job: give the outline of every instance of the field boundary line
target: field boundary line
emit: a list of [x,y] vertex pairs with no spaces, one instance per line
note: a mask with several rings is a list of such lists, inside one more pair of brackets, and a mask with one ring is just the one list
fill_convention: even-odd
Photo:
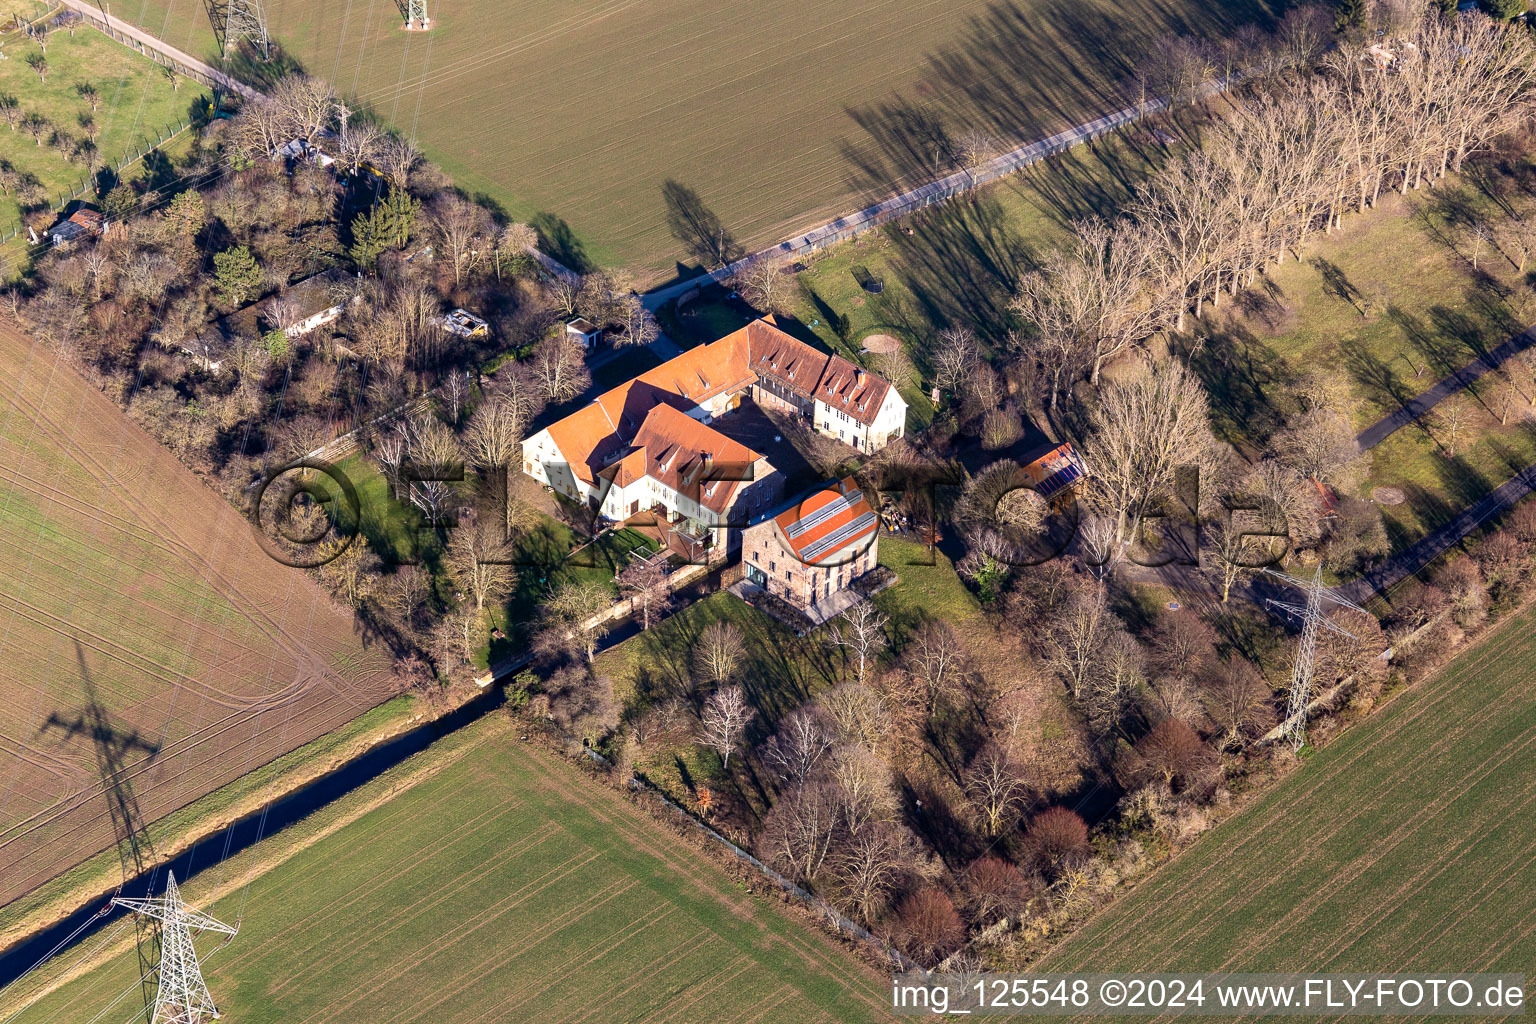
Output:
[[[293,857],[307,850],[389,802],[395,797],[424,783],[460,761],[480,746],[478,741],[467,744],[439,760],[428,761],[356,806],[348,809],[313,833],[273,851],[269,857],[258,860],[240,880],[227,879],[207,892],[195,895],[199,905],[210,906],[281,866]],[[15,1009],[24,1009],[100,966],[106,961],[126,951],[133,943],[121,940],[98,953],[88,964],[83,961],[57,977],[50,979],[42,989],[23,997],[19,1002],[0,1002],[0,1013]],[[280,832],[266,838],[274,839]]]
[[153,59],[157,56],[175,70],[210,87],[236,93],[247,99],[260,95],[258,91],[177,48],[83,0],[58,0],[62,5],[78,14],[95,28],[117,41]]
[[[815,895],[802,888],[706,824],[698,820],[649,782],[636,776],[629,784],[632,789],[654,795],[669,810],[680,819],[751,866],[808,907],[817,911],[841,933],[845,933],[870,945],[883,955],[893,960],[904,970],[922,969],[895,949],[884,944],[870,932]],[[585,753],[600,764],[611,768],[612,764],[591,748],[583,748]]]
[[[1003,178],[1015,172],[1176,105],[1173,97],[1153,97],[1022,145],[990,159],[974,170],[964,169],[904,191],[827,222],[777,244],[742,257],[715,270],[654,289],[641,297],[652,310],[689,290],[724,281],[758,260],[820,250],[869,232],[898,217],[932,206]],[[1240,71],[1205,83],[1191,93],[1190,104],[1223,94],[1244,77]]]

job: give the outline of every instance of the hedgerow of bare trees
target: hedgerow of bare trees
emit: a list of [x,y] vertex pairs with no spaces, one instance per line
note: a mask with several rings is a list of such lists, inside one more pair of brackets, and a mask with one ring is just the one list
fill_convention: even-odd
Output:
[[[1216,123],[1204,145],[1177,158],[1139,187],[1122,220],[1082,220],[1065,247],[1045,254],[1041,267],[1022,276],[1012,308],[1032,327],[1031,354],[1043,373],[1052,407],[1074,376],[1086,375],[1096,384],[1105,360],[1160,329],[1184,330],[1186,318],[1251,284],[1265,264],[1297,255],[1311,232],[1333,230],[1347,209],[1362,211],[1375,204],[1385,188],[1406,192],[1461,168],[1467,159],[1522,124],[1523,103],[1536,81],[1531,41],[1525,34],[1506,31],[1488,18],[1444,17],[1427,5],[1421,13],[1403,12],[1382,26],[1392,34],[1374,40],[1393,54],[1383,68],[1362,43],[1345,37],[1324,53],[1315,10],[1299,9],[1288,15],[1283,46],[1293,48],[1288,79],[1259,74],[1260,85],[1234,97],[1230,115]],[[1204,62],[1184,54],[1164,60],[1158,88],[1177,95]],[[941,357],[940,372],[953,376],[952,358]]]

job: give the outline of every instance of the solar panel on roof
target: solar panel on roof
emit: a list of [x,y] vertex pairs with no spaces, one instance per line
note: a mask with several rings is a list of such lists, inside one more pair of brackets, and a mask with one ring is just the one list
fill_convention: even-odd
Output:
[[837,498],[793,524],[786,532],[787,536],[792,539],[813,528],[839,512],[852,506],[861,496],[861,491],[855,490]]
[[825,554],[836,550],[854,536],[874,523],[877,517],[873,511],[869,511],[834,531],[826,537],[817,541],[801,553],[801,558],[808,562],[814,562]]
[[1052,474],[1039,484],[1037,489],[1043,498],[1049,498],[1080,478],[1082,474],[1080,469],[1076,463],[1069,463],[1066,467]]

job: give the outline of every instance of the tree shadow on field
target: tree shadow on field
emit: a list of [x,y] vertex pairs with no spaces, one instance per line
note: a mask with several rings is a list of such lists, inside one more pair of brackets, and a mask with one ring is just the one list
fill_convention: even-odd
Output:
[[1259,445],[1282,426],[1289,410],[1276,405],[1276,398],[1287,393],[1295,375],[1284,360],[1269,346],[1244,325],[1230,320],[1219,328],[1209,328],[1197,322],[1194,329],[1197,335],[1191,366],[1207,387],[1216,435],[1229,443]]
[[933,326],[925,330],[912,324],[914,338],[929,336],[935,328],[964,325],[995,346],[1007,336],[1012,321],[1008,306],[1019,277],[1035,265],[1034,254],[1008,222],[1003,206],[992,196],[982,194],[970,202],[951,202],[919,214],[885,229],[898,254],[893,262],[908,293],[912,294],[922,321]]
[[537,232],[539,249],[573,272],[584,274],[594,270],[595,266],[586,253],[584,245],[565,220],[549,212],[539,212],[530,221],[530,226]]
[[1154,39],[1163,34],[1225,37],[1247,22],[1271,28],[1278,5],[1261,0],[1234,0],[1219,4],[1171,5],[1150,0],[1129,0],[1114,7],[1067,0],[1001,0],[969,19],[954,41],[932,52],[908,96],[896,95],[846,111],[855,132],[841,144],[851,184],[867,197],[887,194],[894,185],[934,176],[933,162],[945,154],[941,141],[980,132],[1004,150],[1115,110],[1141,98],[1132,78]]
[[236,46],[233,53],[223,56],[216,56],[209,62],[237,80],[262,92],[268,92],[283,79],[292,75],[306,74],[306,70],[303,64],[274,40],[270,42],[270,58],[264,60],[259,52],[246,40],[241,40]]
[[708,269],[716,269],[744,256],[745,250],[712,209],[706,204],[695,190],[669,178],[662,186],[662,197],[666,212],[667,225],[673,237],[683,244],[689,256]]
[[1349,340],[1341,348],[1344,368],[1363,389],[1365,396],[1383,409],[1395,411],[1406,407],[1419,390],[1403,381],[1395,369],[1358,340]]

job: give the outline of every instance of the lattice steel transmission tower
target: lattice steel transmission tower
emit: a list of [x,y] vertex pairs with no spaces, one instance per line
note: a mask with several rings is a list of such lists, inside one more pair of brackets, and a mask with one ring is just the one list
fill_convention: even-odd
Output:
[[406,19],[405,28],[410,31],[425,31],[431,28],[431,20],[427,12],[427,0],[406,0]]
[[193,940],[193,931],[211,931],[233,936],[237,929],[190,908],[182,902],[174,876],[170,873],[164,894],[159,899],[136,899],[114,898],[113,904],[160,922],[161,940],[161,957],[158,968],[158,986],[150,1024],[201,1024],[208,1016],[218,1020],[220,1016],[203,979]]
[[270,59],[270,43],[264,9],[263,0],[228,0],[225,16],[223,54],[227,58],[241,39],[248,39],[263,61]]
[[1325,628],[1345,636],[1354,636],[1324,617],[1323,602],[1365,613],[1364,609],[1342,597],[1322,583],[1322,567],[1320,563],[1310,581],[1271,570],[1265,572],[1291,585],[1303,589],[1307,596],[1306,605],[1299,605],[1266,599],[1266,603],[1302,620],[1302,633],[1291,680],[1286,718],[1281,727],[1283,734],[1297,750],[1304,745],[1306,719],[1312,696],[1316,644],[1320,629]]

